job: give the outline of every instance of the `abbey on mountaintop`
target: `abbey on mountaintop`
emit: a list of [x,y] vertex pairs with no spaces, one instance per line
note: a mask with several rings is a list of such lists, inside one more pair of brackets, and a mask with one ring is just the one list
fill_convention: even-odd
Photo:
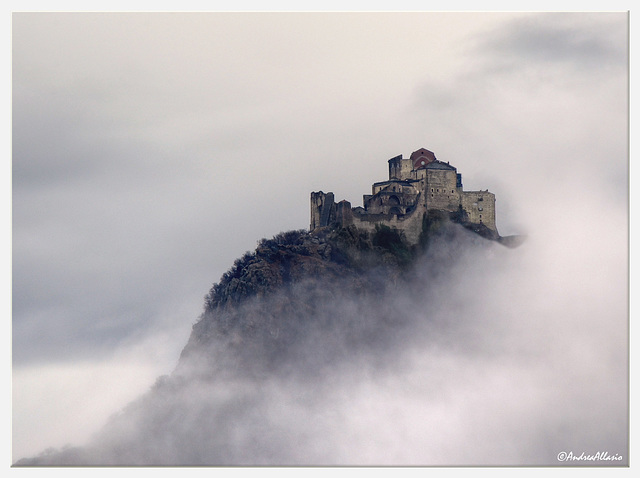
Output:
[[462,174],[457,173],[457,169],[449,164],[438,160],[432,151],[422,148],[411,154],[410,158],[403,158],[401,154],[389,160],[389,180],[372,184],[372,194],[363,195],[363,206],[352,208],[348,201],[335,202],[333,193],[311,192],[311,214],[310,231],[327,226],[347,227],[352,225],[363,230],[374,231],[377,225],[384,225],[403,232],[408,242],[414,244],[418,243],[425,219],[431,211],[443,211],[460,223],[475,230],[486,237],[499,238],[495,220],[495,195],[487,190],[477,191],[463,191]]

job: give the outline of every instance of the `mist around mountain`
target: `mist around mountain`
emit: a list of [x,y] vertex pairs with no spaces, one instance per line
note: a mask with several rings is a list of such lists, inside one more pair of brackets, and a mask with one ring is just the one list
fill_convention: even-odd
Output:
[[[159,378],[148,392],[115,415],[87,446],[50,451],[18,462],[17,466],[93,465],[564,465],[556,458],[561,451],[607,451],[613,455],[627,450],[625,368],[615,359],[586,375],[574,366],[590,367],[587,359],[575,351],[588,347],[591,336],[561,334],[566,326],[556,312],[570,309],[549,306],[563,297],[548,295],[550,285],[540,281],[527,244],[516,237],[491,240],[443,218],[428,218],[420,245],[410,248],[399,234],[382,226],[373,234],[351,228],[291,231],[259,241],[257,248],[238,259],[206,296],[204,309],[173,373]],[[626,465],[628,453],[621,460],[597,462],[601,465]]]

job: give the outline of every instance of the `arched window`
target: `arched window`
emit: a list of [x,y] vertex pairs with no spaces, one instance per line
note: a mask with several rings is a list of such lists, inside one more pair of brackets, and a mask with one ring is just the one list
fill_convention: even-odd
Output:
[[398,197],[394,195],[391,195],[388,200],[388,204],[391,206],[396,206],[400,205],[400,201]]

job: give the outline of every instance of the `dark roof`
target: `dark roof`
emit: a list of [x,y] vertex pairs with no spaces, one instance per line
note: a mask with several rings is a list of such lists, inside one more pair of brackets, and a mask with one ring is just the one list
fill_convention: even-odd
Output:
[[433,162],[426,165],[425,168],[428,169],[451,170],[456,171],[456,168],[446,163],[437,160]]
[[373,186],[377,186],[387,184],[397,183],[401,183],[411,185],[411,183],[419,182],[417,181],[419,180],[411,179],[389,179],[391,180],[387,180],[373,183]]

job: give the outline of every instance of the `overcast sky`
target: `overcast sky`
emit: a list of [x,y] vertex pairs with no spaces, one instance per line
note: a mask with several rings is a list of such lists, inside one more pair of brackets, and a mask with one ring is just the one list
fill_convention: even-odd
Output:
[[[571,256],[572,276],[597,273],[585,259],[597,255],[612,258],[611,282],[624,288],[626,271],[628,176],[627,15],[623,13],[571,14],[489,13],[157,13],[15,13],[12,19],[12,168],[13,458],[19,458],[51,446],[82,443],[109,415],[150,386],[157,375],[170,373],[202,308],[204,295],[239,255],[254,248],[258,240],[286,230],[309,228],[309,192],[322,190],[360,205],[374,182],[387,179],[387,159],[425,147],[462,172],[465,189],[488,189],[496,194],[498,232],[543,237],[545,260]],[[599,305],[597,293],[588,298]]]

